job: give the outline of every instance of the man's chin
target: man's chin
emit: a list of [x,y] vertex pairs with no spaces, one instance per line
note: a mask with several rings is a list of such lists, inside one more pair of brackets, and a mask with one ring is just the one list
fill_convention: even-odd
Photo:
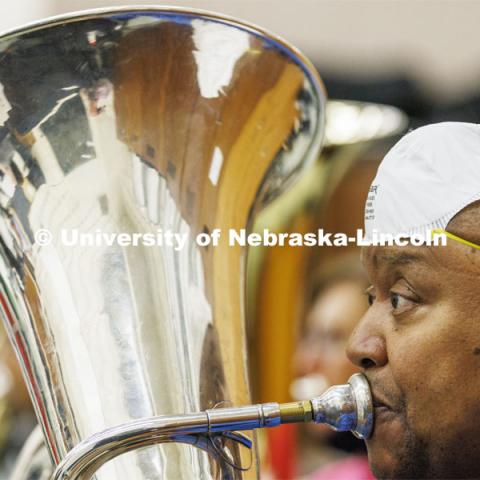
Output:
[[389,478],[396,478],[396,474],[403,469],[399,463],[404,456],[407,445],[405,423],[400,416],[395,415],[390,411],[376,416],[374,428],[372,436],[367,442],[368,456],[371,469],[375,476],[380,479]]
[[368,447],[368,458],[371,471],[377,479],[386,479],[397,478],[395,475],[399,468],[398,461],[398,457],[395,456],[394,452],[387,448],[384,448],[380,451]]
[[381,479],[405,479],[422,478],[426,468],[424,451],[417,443],[411,433],[406,429],[401,417],[393,417],[384,420],[375,425],[374,431],[372,437],[366,442],[370,467],[376,478]]
[[379,480],[393,479],[398,480],[408,480],[432,478],[428,471],[427,466],[428,464],[422,461],[418,461],[413,457],[403,455],[397,458],[391,455],[386,456],[382,458],[378,457],[371,457],[369,452],[369,460],[370,468],[374,476]]

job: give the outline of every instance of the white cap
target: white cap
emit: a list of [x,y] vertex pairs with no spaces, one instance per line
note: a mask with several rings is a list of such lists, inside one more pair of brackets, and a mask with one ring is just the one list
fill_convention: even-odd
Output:
[[402,234],[410,236],[415,234],[426,235],[429,230],[440,228],[445,229],[451,218],[466,206],[480,199],[480,125],[468,123],[446,122],[419,128],[407,134],[390,150],[381,163],[370,188],[365,208],[365,222],[366,238],[370,239],[373,231],[395,235]]

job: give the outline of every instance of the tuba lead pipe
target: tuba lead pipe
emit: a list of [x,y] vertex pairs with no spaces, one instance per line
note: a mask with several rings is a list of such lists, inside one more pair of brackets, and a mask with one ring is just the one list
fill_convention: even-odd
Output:
[[151,418],[116,427],[102,432],[83,442],[70,451],[53,475],[53,480],[87,480],[106,462],[125,452],[157,443],[185,441],[185,437],[206,435],[211,442],[214,435],[263,428],[270,428],[289,423],[305,423],[312,422],[325,424],[338,431],[350,431],[359,438],[369,438],[373,428],[373,404],[368,382],[362,374],[354,374],[346,384],[332,387],[322,395],[306,401],[282,404],[270,403],[229,408],[220,408],[192,414]]

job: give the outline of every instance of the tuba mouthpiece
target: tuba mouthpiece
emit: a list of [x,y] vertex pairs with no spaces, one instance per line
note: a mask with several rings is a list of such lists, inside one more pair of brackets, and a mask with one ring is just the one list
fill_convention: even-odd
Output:
[[336,431],[351,431],[357,438],[364,439],[369,437],[373,428],[373,403],[369,385],[365,376],[361,374],[355,374],[348,380],[348,384],[333,386],[323,394],[308,401],[289,403],[280,405],[281,423],[313,422],[328,425]]

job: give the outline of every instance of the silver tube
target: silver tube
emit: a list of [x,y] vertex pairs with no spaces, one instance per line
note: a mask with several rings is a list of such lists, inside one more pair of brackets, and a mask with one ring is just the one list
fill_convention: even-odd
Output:
[[150,418],[109,429],[95,435],[73,448],[55,471],[53,480],[87,480],[106,462],[125,452],[158,443],[172,442],[182,442],[182,436],[200,435],[213,435],[226,432],[248,430],[277,426],[283,423],[306,422],[324,423],[339,431],[350,431],[363,438],[368,438],[373,428],[373,407],[370,389],[366,378],[360,374],[355,374],[349,380],[349,384],[332,387],[324,394],[309,401],[286,404],[273,403],[231,408],[221,408],[195,414]]
[[[182,436],[241,430],[250,430],[265,426],[264,418],[262,412],[262,405],[213,410],[201,413],[159,417],[141,420],[106,430],[89,438],[72,449],[57,469],[53,477],[56,480],[89,478],[106,462],[125,452],[148,446],[172,441],[182,443]],[[279,409],[276,417],[279,419]]]

